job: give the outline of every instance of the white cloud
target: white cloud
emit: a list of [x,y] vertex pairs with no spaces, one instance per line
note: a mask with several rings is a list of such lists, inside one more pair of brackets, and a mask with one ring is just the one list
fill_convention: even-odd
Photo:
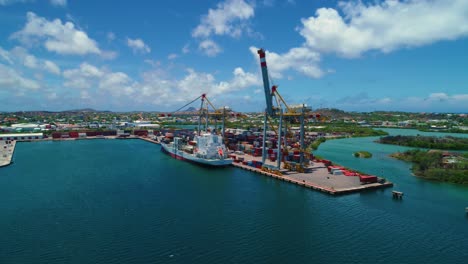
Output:
[[153,67],[158,67],[162,64],[161,63],[160,61],[156,61],[149,59],[145,59],[144,62],[152,66]]
[[54,6],[58,6],[65,7],[67,4],[67,0],[50,0],[50,3]]
[[53,92],[52,92],[47,95],[47,99],[52,100],[56,100],[58,97],[57,93]]
[[80,98],[86,100],[91,98],[91,97],[88,91],[86,90],[81,90],[80,93]]
[[107,69],[100,68],[85,62],[78,67],[79,68],[64,70],[63,75],[66,81],[62,84],[66,87],[77,88],[81,89],[80,94],[82,99],[86,99],[91,97],[91,92],[100,92],[106,95],[108,94],[112,96],[112,97],[102,97],[111,102],[113,97],[128,96],[132,95],[135,91],[136,83],[126,74],[122,72],[113,72]]
[[232,77],[229,81],[217,81],[214,75],[209,73],[199,72],[189,68],[186,75],[179,79],[172,79],[165,73],[158,70],[154,70],[146,72],[142,75],[143,79],[138,83],[133,82],[131,87],[137,92],[132,95],[138,103],[148,103],[153,105],[157,105],[161,107],[176,107],[182,103],[187,102],[204,93],[206,93],[211,99],[217,96],[222,95],[232,94],[250,87],[261,85],[260,77],[256,74],[246,72],[241,68],[234,69]]
[[137,38],[138,39],[133,39],[127,38],[127,44],[133,51],[135,53],[139,52],[144,53],[150,53],[151,51],[150,47],[146,44],[141,39]]
[[[37,58],[33,54],[29,54],[27,50],[21,47],[16,47],[9,51],[4,50],[0,46],[0,57],[1,57],[10,64],[22,65],[30,69],[42,71],[46,71],[53,74],[60,75],[60,69],[54,62]],[[36,74],[40,74],[37,71]]]
[[[319,65],[321,54],[328,53],[334,53],[347,58],[355,58],[370,50],[377,50],[385,53],[402,48],[420,46],[443,40],[452,40],[468,35],[468,0],[407,0],[403,1],[389,0],[382,1],[374,1],[369,4],[365,4],[361,1],[342,1],[338,3],[341,13],[334,8],[318,8],[314,16],[301,20],[302,26],[298,28],[299,34],[305,38],[305,42],[283,54],[267,52],[267,59],[270,75],[274,78],[282,78],[285,71],[292,69],[306,76],[314,78],[319,78],[325,74],[335,73],[333,69],[322,70]],[[258,61],[256,48],[251,47],[250,50]]]
[[178,55],[173,53],[168,55],[168,59],[171,60],[175,59],[179,56]]
[[110,92],[114,96],[118,97],[123,96],[128,96],[132,95],[135,91],[133,86],[131,83],[131,78],[123,72],[108,73],[104,75],[101,79],[99,83],[99,88],[106,91]]
[[446,93],[440,92],[436,92],[438,93],[430,93],[428,97],[424,99],[424,101],[429,102],[438,103],[442,102],[446,103],[453,104],[463,103],[468,104],[468,94],[458,94],[450,95]]
[[262,81],[259,76],[260,75],[247,72],[245,72],[242,68],[238,67],[236,68],[235,68],[233,72],[234,78],[230,81],[229,86],[229,90],[240,90],[249,87],[254,86],[258,86],[262,85]]
[[199,48],[202,52],[208,56],[213,57],[222,52],[222,50],[219,46],[218,44],[211,40],[205,40],[199,43]]
[[400,98],[397,100],[395,100],[395,109],[404,109],[410,106],[415,110],[422,111],[428,111],[432,112],[436,111],[440,111],[444,112],[453,110],[458,111],[462,109],[467,109],[466,106],[468,103],[468,94],[452,94],[452,95],[442,92],[438,92],[429,94],[427,98],[419,97]]
[[23,77],[20,73],[13,69],[5,65],[0,64],[0,88],[10,90],[18,91],[21,93],[23,89],[30,90],[36,90],[40,88],[40,85],[36,81],[29,79]]
[[183,78],[175,83],[175,87],[174,88],[182,93],[196,95],[201,94],[205,91],[207,92],[216,90],[214,88],[216,85],[215,81],[215,77],[211,74],[207,73],[199,73],[192,69],[187,69],[188,74]]
[[10,58],[10,53],[6,50],[4,50],[1,46],[0,48],[0,58],[9,63],[9,64],[13,64],[13,61],[11,57]]
[[274,6],[275,2],[275,0],[263,0],[262,2],[264,6],[270,7]]
[[86,77],[100,77],[104,74],[103,73],[101,70],[94,66],[90,64],[86,63],[82,63],[80,66],[81,73]]
[[37,59],[32,55],[26,55],[24,58],[24,66],[25,66],[29,68],[35,69],[38,68]]
[[27,0],[0,0],[0,5],[4,6],[13,4],[18,3],[23,3],[29,1]]
[[101,57],[106,60],[111,60],[115,59],[118,55],[118,53],[114,51],[104,50],[101,53]]
[[451,100],[452,99],[456,101],[459,101],[468,103],[468,94],[458,94],[451,96]]
[[389,104],[393,102],[393,100],[391,98],[387,97],[380,99],[377,101],[377,103],[382,104]]
[[69,87],[78,88],[82,89],[91,88],[93,83],[104,75],[103,71],[92,65],[87,63],[82,63],[79,68],[66,70],[63,73],[63,75],[66,80],[64,83],[64,87]]
[[468,35],[468,1],[464,0],[411,0],[403,1],[388,0],[375,2],[372,4],[365,4],[361,1],[339,2],[339,6],[342,12],[343,16],[336,10],[331,8],[321,8],[317,10],[315,15],[301,21],[303,25],[299,32],[306,40],[306,44],[313,50],[326,53],[336,53],[345,57],[358,57],[363,53],[370,50],[378,50],[386,53],[400,48],[421,46],[442,40],[452,40]]
[[187,44],[183,46],[182,51],[183,54],[186,54],[190,52],[189,45],[190,44]]
[[[266,59],[269,73],[272,78],[283,78],[283,72],[288,70],[293,69],[309,77],[315,78],[319,78],[324,75],[324,73],[317,64],[320,62],[320,54],[309,49],[305,47],[291,48],[287,53],[281,54],[273,53],[275,52],[266,51]],[[251,52],[259,63],[259,57],[257,53],[258,48],[254,47],[250,47]]]
[[228,35],[232,37],[239,37],[242,33],[243,29],[247,28],[246,21],[254,16],[254,7],[243,0],[227,0],[218,4],[216,9],[209,9],[208,14],[203,16],[199,25],[193,30],[192,35],[194,37],[200,37],[207,38],[213,34],[218,35]]
[[116,36],[115,37],[115,33],[111,32],[108,32],[106,36],[108,40],[108,41],[112,41],[115,40]]
[[61,19],[57,19],[50,21],[31,12],[27,12],[27,22],[23,29],[13,34],[12,38],[20,40],[23,44],[28,45],[43,41],[43,45],[48,51],[55,52],[59,54],[71,54],[75,55],[96,54],[101,54],[101,50],[99,49],[97,44],[94,40],[89,38],[87,34],[83,31],[75,28],[75,25],[71,22],[62,23]]
[[329,102],[341,109],[364,111],[386,110],[409,111],[414,111],[435,112],[439,111],[443,112],[458,111],[461,109],[466,109],[466,105],[468,104],[468,94],[452,94],[452,95],[442,92],[431,93],[427,96],[395,97],[374,98],[369,96],[366,92],[361,92],[350,96],[345,96],[333,102]]
[[44,69],[51,73],[58,75],[60,74],[60,69],[54,62],[47,60],[45,60],[44,63]]
[[449,99],[450,97],[445,93],[431,93],[428,98],[428,100],[441,101],[445,101]]

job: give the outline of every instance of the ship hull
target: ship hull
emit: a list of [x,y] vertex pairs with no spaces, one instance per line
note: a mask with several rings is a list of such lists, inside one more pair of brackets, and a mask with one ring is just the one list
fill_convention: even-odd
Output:
[[192,154],[187,153],[183,151],[172,148],[167,145],[168,144],[161,143],[161,150],[165,153],[176,159],[190,162],[201,165],[215,167],[221,167],[231,165],[233,161],[231,158],[221,159],[207,159],[199,158]]

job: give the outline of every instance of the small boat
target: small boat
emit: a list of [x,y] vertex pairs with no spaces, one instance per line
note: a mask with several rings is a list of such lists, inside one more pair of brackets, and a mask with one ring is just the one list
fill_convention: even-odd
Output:
[[231,165],[234,160],[228,156],[227,149],[223,143],[222,136],[216,135],[209,133],[204,133],[198,136],[195,136],[193,141],[188,142],[179,137],[174,137],[172,142],[166,143],[161,141],[161,150],[174,158],[191,162],[203,165],[213,166],[215,167]]

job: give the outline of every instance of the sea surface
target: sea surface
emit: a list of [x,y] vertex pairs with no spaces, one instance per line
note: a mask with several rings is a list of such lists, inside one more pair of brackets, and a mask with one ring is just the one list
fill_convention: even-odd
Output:
[[[0,168],[0,263],[280,263],[466,263],[468,255],[468,218],[464,211],[468,204],[468,187],[426,181],[412,176],[407,163],[389,158],[386,154],[406,148],[374,143],[375,138],[356,138],[352,139],[331,140],[321,145],[317,154],[362,171],[383,176],[395,183],[394,189],[405,192],[403,200],[392,200],[391,189],[372,191],[335,197],[235,168],[210,169],[173,159],[161,152],[159,146],[139,140],[82,140],[74,141],[17,143],[12,166]],[[354,158],[351,154],[357,150],[367,150],[375,154],[370,160]]]

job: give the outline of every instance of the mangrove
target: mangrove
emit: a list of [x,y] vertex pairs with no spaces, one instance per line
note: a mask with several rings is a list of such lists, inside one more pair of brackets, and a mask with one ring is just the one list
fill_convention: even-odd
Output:
[[395,136],[389,136],[381,137],[377,142],[385,144],[390,144],[404,146],[412,147],[433,149],[450,150],[468,150],[468,138],[461,138],[449,136],[442,137],[428,136],[419,136],[421,135],[413,136],[404,136],[399,135]]
[[409,150],[405,152],[399,152],[390,155],[393,157],[402,160],[411,162],[413,163],[412,170],[413,174],[422,178],[439,181],[461,184],[468,184],[468,153],[463,154],[457,153],[451,153],[433,150],[425,150],[415,149],[413,150]]

